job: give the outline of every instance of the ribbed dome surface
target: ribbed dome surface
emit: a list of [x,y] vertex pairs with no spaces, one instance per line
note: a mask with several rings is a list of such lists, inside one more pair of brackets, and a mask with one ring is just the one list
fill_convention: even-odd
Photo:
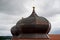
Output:
[[29,17],[25,18],[22,19],[17,22],[17,26],[19,23],[20,25],[23,24],[45,24],[49,23],[47,19],[43,17],[40,17],[36,14],[34,8],[33,11],[31,15]]
[[14,27],[12,27],[11,32],[13,36],[18,36],[22,34],[48,34],[51,28],[50,22],[45,18],[44,17],[40,17],[36,14],[35,9],[35,7],[33,7],[33,11],[31,15],[30,16],[26,18],[22,18],[22,19],[18,21]]

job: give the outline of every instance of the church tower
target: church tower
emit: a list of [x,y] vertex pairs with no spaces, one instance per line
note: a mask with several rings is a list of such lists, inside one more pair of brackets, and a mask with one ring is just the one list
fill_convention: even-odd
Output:
[[49,21],[45,18],[37,15],[35,11],[35,7],[33,7],[33,9],[32,13],[29,17],[20,19],[16,24],[16,25],[11,28],[11,32],[13,36],[13,37],[22,38],[45,38],[49,39],[48,34],[51,28],[51,25]]

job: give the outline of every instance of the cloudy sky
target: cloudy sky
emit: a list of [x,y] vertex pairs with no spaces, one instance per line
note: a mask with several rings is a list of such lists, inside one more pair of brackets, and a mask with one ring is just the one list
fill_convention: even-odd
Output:
[[0,36],[11,36],[10,30],[11,28],[12,27],[16,24],[18,20],[20,20],[23,16],[24,18],[29,16],[30,15],[32,11],[32,7],[35,6],[37,15],[42,16],[46,18],[50,21],[51,25],[51,29],[50,34],[60,34],[60,0],[0,0]]

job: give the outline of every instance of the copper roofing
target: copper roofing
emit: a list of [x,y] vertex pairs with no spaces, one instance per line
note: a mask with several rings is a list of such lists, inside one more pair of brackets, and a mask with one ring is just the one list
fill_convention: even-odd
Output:
[[[26,18],[23,18],[17,22],[17,24],[11,28],[11,32],[13,36],[20,37],[21,38],[22,37],[23,38],[23,37],[27,37],[27,38],[30,37],[31,38],[32,37],[33,38],[37,37],[37,38],[48,38],[47,34],[48,34],[51,28],[51,26],[48,20],[45,18],[44,17],[40,17],[36,14],[36,12],[35,12],[35,7],[33,7],[33,11],[32,11],[32,14],[29,17]],[[24,34],[27,34],[27,35]],[[27,36],[27,35],[29,35]],[[32,36],[32,35],[34,35]],[[34,37],[34,36],[36,36]],[[39,34],[39,35],[38,34]],[[31,36],[30,36],[31,35]],[[21,37],[20,37],[21,36]],[[41,37],[42,36],[42,37]]]

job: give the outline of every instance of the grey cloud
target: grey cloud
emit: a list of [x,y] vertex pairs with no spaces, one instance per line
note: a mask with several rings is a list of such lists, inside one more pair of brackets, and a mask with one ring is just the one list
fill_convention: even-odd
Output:
[[[53,16],[57,14],[60,14],[60,8],[55,8],[52,6],[54,6],[56,1],[60,2],[59,0],[46,0],[46,3],[42,5],[42,7],[39,6],[41,5],[38,5],[40,9],[41,10],[38,12],[40,16],[49,17]],[[57,4],[55,5],[58,7]],[[42,9],[42,12],[39,12],[41,11]],[[43,7],[43,5],[44,5],[44,6]]]
[[6,26],[8,25],[0,25],[0,32],[2,30],[6,30],[6,31],[10,28]]
[[60,34],[60,28],[52,28],[50,32],[50,34]]
[[[6,14],[9,14],[9,15],[11,14],[11,15],[22,15],[22,14],[25,14],[27,10],[26,10],[26,8],[24,7],[24,5],[26,2],[29,2],[30,0],[24,0],[24,1],[23,0],[0,0],[0,12],[6,12]],[[38,3],[37,3],[37,6],[39,6],[39,7],[43,11],[42,13],[39,12],[38,14],[42,16],[51,16],[51,14],[55,14],[55,13],[52,13],[56,11],[52,9],[52,6],[54,5],[55,0],[45,0],[45,3],[44,4],[40,4],[40,1],[43,3],[44,1],[41,1],[41,0],[37,0]],[[48,14],[48,15],[45,15]],[[43,5],[45,5],[43,6]],[[46,11],[44,12],[44,11]],[[52,11],[54,11],[52,12]],[[32,1],[31,1],[32,2]],[[39,10],[38,10],[39,11]],[[60,10],[59,10],[60,11]]]
[[[43,16],[48,17],[51,17],[55,15],[60,14],[60,10],[51,10],[45,13],[41,15]],[[46,14],[47,14],[47,15],[46,16]]]
[[57,14],[53,16],[49,18],[48,18],[51,23],[51,29],[50,33],[55,34],[60,34],[60,14]]
[[0,12],[6,12],[8,14],[13,14],[11,15],[16,14],[21,14],[25,12],[24,3],[24,1],[22,0],[0,0]]
[[52,33],[56,34],[60,34],[60,30],[58,30],[60,29],[56,30]]
[[[0,36],[12,36],[10,31],[7,31],[4,30],[0,31]],[[2,33],[2,31],[3,31],[3,32]]]
[[[31,13],[25,8],[26,5],[25,5],[25,3],[30,1],[31,2],[32,0],[0,0],[0,35],[3,35],[4,34],[4,35],[7,34],[7,35],[11,35],[10,30],[12,26],[14,26],[16,24],[17,21],[21,19],[21,17],[26,17],[26,16],[31,15],[26,13]],[[60,15],[60,8],[59,9],[53,8],[53,5],[54,5],[55,0],[44,0],[42,1],[42,0],[39,0],[37,1],[38,3],[37,4],[38,7],[39,7],[39,9],[38,12],[37,12],[39,16],[43,16],[46,17],[52,23],[52,28],[51,30],[50,33],[56,33],[56,31],[58,31],[57,33],[59,33],[60,30],[57,30],[59,28],[59,24],[60,24],[59,20],[57,19],[58,17],[57,16],[59,16],[57,14],[59,14]],[[56,31],[53,28],[55,28],[57,25],[56,24],[58,24],[58,28],[56,28]],[[53,22],[53,18],[57,17]],[[58,22],[56,22],[56,24],[54,23],[55,21],[58,21]],[[43,2],[45,1],[45,4],[41,2]],[[40,4],[40,1],[42,4]],[[40,10],[42,10],[42,12]],[[57,15],[56,17],[55,15]],[[51,16],[51,19],[50,19]],[[59,21],[59,24],[58,24]],[[29,5],[28,5],[29,6]],[[54,26],[55,25],[55,26]],[[5,30],[5,31],[4,31]],[[55,32],[54,31],[55,31]]]

